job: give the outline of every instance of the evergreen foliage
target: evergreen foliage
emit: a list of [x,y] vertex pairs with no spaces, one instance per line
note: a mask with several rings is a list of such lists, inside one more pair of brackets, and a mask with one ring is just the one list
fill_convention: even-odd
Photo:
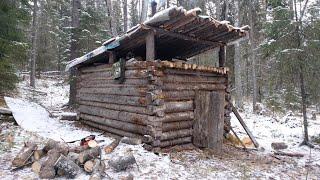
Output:
[[24,24],[29,20],[27,11],[25,9],[26,5],[26,1],[20,1],[2,0],[0,3],[0,78],[1,76],[0,85],[0,93],[10,90],[14,89],[15,85],[17,81],[17,77],[15,73],[15,68],[13,65],[14,61],[18,62],[21,56],[22,58],[26,51],[27,44],[23,42],[24,38],[24,34],[21,29]]

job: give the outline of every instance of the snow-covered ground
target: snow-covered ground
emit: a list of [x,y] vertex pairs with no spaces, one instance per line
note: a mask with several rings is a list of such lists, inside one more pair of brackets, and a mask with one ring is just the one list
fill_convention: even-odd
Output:
[[[273,115],[272,113],[261,115],[253,114],[249,104],[245,104],[245,110],[241,114],[250,129],[257,138],[257,140],[262,148],[258,151],[254,151],[246,152],[227,144],[223,146],[223,154],[219,155],[213,153],[209,150],[201,150],[197,149],[179,152],[163,153],[159,155],[144,150],[141,145],[132,145],[120,144],[113,153],[107,155],[103,154],[103,159],[110,159],[115,156],[126,154],[133,154],[136,159],[137,164],[123,172],[116,172],[111,168],[107,168],[106,172],[111,179],[121,179],[126,177],[130,174],[134,176],[134,179],[306,179],[320,179],[320,153],[319,146],[311,150],[306,146],[299,147],[299,143],[303,141],[302,134],[302,118],[298,115]],[[16,98],[20,98],[25,100],[11,100],[11,106],[17,106],[16,115],[26,120],[20,123],[23,129],[8,122],[0,122],[0,179],[38,179],[37,175],[32,172],[30,168],[25,168],[21,170],[12,172],[10,170],[10,162],[22,146],[24,141],[30,140],[40,142],[47,138],[53,138],[57,140],[74,140],[85,137],[90,134],[98,134],[98,132],[86,127],[80,125],[76,122],[60,121],[56,118],[49,117],[48,113],[40,106],[28,101],[33,101],[45,107],[52,112],[62,111],[61,106],[67,103],[68,91],[67,83],[62,79],[46,79],[38,79],[36,92],[28,87],[26,82],[22,82],[18,84],[19,93]],[[279,156],[273,157],[273,151],[270,145],[273,142],[285,142],[289,147],[285,152],[298,152],[306,155],[302,158],[295,158]],[[310,136],[319,135],[320,121],[319,116],[318,119],[309,121],[309,132]],[[232,125],[241,137],[245,137],[244,131],[234,116],[232,118]],[[99,136],[99,139],[104,140],[104,144],[110,143],[113,139],[106,136]],[[83,174],[76,179],[88,179],[89,175]],[[31,123],[23,124],[30,121]],[[35,123],[39,120],[39,124]]]

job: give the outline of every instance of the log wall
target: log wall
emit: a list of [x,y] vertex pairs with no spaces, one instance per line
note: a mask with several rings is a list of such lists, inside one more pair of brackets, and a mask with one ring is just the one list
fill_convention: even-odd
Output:
[[152,139],[147,144],[155,149],[170,146],[191,143],[193,134],[194,114],[195,107],[194,103],[195,95],[198,91],[214,91],[225,92],[227,84],[227,70],[223,68],[212,68],[201,66],[177,63],[152,61],[134,61],[132,62],[126,62],[125,81],[121,84],[112,78],[112,68],[109,64],[97,66],[83,67],[79,69],[80,74],[77,80],[77,100],[79,108],[80,117],[85,124],[104,130],[119,136],[138,137],[145,135],[150,135]]

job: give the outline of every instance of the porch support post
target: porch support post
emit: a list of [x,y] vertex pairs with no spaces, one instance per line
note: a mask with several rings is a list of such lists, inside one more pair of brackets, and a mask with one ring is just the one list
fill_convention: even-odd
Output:
[[151,61],[155,60],[155,35],[154,31],[151,31],[147,34],[146,39],[146,60]]
[[226,59],[226,46],[220,46],[219,53],[219,67],[225,67]]
[[115,62],[116,58],[116,56],[114,52],[112,51],[111,51],[107,54],[109,54],[109,64],[113,64]]

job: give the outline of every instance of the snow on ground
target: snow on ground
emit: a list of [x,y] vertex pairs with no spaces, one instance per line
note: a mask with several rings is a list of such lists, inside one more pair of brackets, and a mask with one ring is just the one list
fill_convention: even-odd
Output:
[[[304,179],[307,177],[310,179],[320,179],[319,150],[312,149],[310,155],[310,149],[306,147],[299,147],[299,144],[302,140],[302,128],[301,117],[294,115],[288,115],[283,117],[272,115],[254,115],[249,105],[245,105],[245,110],[241,114],[246,123],[256,137],[263,150],[246,152],[227,144],[223,146],[223,154],[218,155],[206,149],[202,150],[198,149],[180,152],[176,151],[169,153],[162,153],[158,155],[144,150],[141,145],[132,145],[120,144],[110,155],[103,154],[103,159],[108,160],[115,156],[128,154],[132,154],[136,157],[137,164],[122,172],[116,172],[109,167],[106,171],[107,175],[106,179],[122,179],[131,174],[137,179],[256,179]],[[26,82],[19,83],[19,93],[16,97],[24,100],[17,100],[9,99],[8,105],[13,107],[14,115],[25,120],[20,123],[21,127],[4,121],[0,125],[0,179],[38,179],[37,175],[31,172],[30,168],[25,168],[21,170],[13,172],[10,171],[10,162],[22,146],[24,141],[30,140],[38,142],[42,142],[47,138],[53,138],[58,140],[62,137],[66,140],[74,140],[82,138],[90,134],[98,134],[98,132],[83,126],[79,126],[77,122],[59,121],[58,118],[51,118],[48,113],[40,106],[28,101],[34,101],[45,107],[51,112],[62,111],[61,106],[67,103],[68,91],[68,87],[63,78],[53,79],[37,79],[37,88],[31,91]],[[270,144],[273,142],[286,142],[290,147],[285,151],[299,152],[306,155],[302,158],[278,157],[274,159],[272,150]],[[320,124],[320,118],[315,121],[310,120],[310,124],[309,131],[310,135],[317,135]],[[233,127],[241,137],[245,137],[244,131],[234,117],[232,117]],[[104,144],[110,143],[112,139],[106,136],[99,136],[99,139],[105,140]],[[83,174],[76,179],[88,179],[89,175]]]

